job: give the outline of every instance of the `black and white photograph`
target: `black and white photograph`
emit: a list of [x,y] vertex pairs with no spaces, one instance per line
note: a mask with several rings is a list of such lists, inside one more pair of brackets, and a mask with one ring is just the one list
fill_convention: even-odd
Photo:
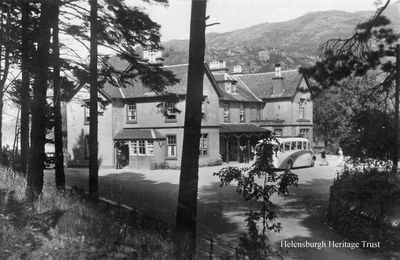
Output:
[[277,259],[323,260],[400,260],[400,110],[400,0],[38,0],[0,0],[0,259],[58,259],[251,260]]

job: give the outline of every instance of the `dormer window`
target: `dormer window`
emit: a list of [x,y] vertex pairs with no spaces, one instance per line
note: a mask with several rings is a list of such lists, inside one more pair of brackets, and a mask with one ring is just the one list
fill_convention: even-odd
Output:
[[237,87],[235,83],[232,83],[231,88],[231,93],[237,93]]
[[232,86],[231,82],[225,82],[225,91],[228,93],[232,93]]
[[166,114],[166,122],[176,122],[177,120],[177,110],[175,106],[175,103],[167,103]]

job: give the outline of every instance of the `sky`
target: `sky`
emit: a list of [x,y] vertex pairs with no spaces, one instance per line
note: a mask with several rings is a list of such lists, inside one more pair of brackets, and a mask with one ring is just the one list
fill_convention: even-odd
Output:
[[[375,0],[208,0],[207,5],[207,14],[210,18],[207,23],[213,23],[218,22],[221,24],[207,27],[207,32],[226,32],[248,27],[258,24],[268,22],[270,23],[275,22],[285,21],[296,18],[310,12],[332,10],[342,10],[352,12],[377,9],[374,4]],[[191,0],[169,0],[169,7],[158,4],[146,4],[144,7],[152,19],[161,25],[162,41],[166,41],[172,39],[189,39],[189,33]],[[138,0],[125,0],[129,4],[133,4]]]

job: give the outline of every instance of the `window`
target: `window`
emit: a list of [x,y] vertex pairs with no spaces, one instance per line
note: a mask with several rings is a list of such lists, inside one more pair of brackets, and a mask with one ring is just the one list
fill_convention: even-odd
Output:
[[225,103],[223,104],[224,110],[224,122],[230,122],[230,110],[229,103]]
[[302,150],[302,142],[297,142],[297,150]]
[[303,98],[301,98],[299,104],[299,117],[300,119],[304,119],[305,117],[305,106],[304,108],[305,103],[305,99]]
[[205,120],[206,119],[206,115],[205,104],[206,100],[203,100],[201,110],[202,119]]
[[89,124],[90,122],[90,108],[87,106],[85,106],[84,109],[84,115],[85,113],[84,118],[84,122],[85,124]]
[[302,137],[308,137],[309,133],[309,129],[307,128],[302,128],[304,129],[300,129],[300,131],[299,135]]
[[146,153],[146,149],[145,140],[139,140],[138,143],[138,155],[145,155]]
[[305,115],[304,111],[304,107],[300,107],[299,110],[299,117],[300,119],[304,119]]
[[148,139],[146,148],[147,150],[147,155],[151,155],[150,156],[154,155],[154,142],[153,140],[149,140]]
[[175,106],[175,103],[167,103],[166,112],[166,122],[176,122],[177,120],[177,110]]
[[307,142],[303,142],[303,150],[307,150]]
[[240,122],[245,122],[245,104],[240,104],[240,108],[239,115]]
[[132,155],[138,155],[138,144],[136,140],[134,141],[130,141],[129,144],[129,154]]
[[132,157],[134,155],[139,156],[143,156],[147,155],[152,156],[154,155],[154,141],[152,140],[135,140],[129,142],[129,152]]
[[207,155],[208,145],[208,134],[201,134],[200,138],[199,151],[200,156],[202,156]]
[[226,82],[225,85],[225,90],[227,93],[231,93],[232,92],[232,88],[230,87],[232,87],[231,82]]
[[[83,105],[84,107],[84,124],[89,124],[90,122],[90,112],[89,101],[88,101]],[[98,104],[98,115],[102,115],[102,114],[105,110],[105,106],[99,103]]]
[[289,151],[290,149],[290,142],[286,142],[285,144],[284,142],[285,151]]
[[295,150],[296,148],[296,142],[291,142],[291,150]]
[[133,122],[137,122],[137,111],[136,104],[131,104],[127,105],[127,122],[131,123]]
[[282,136],[282,129],[274,129],[274,135],[277,136]]
[[256,111],[256,120],[261,120],[261,105],[259,104],[257,104]]
[[235,83],[232,83],[231,88],[231,93],[237,93],[237,87]]
[[88,159],[89,157],[89,135],[85,135],[85,159]]
[[177,157],[176,144],[176,137],[175,135],[173,136],[167,136],[167,156],[170,158],[175,158]]

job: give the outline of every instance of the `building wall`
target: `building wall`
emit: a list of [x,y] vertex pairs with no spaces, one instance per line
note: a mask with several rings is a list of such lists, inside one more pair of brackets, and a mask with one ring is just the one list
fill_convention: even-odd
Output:
[[[219,115],[220,121],[218,122],[222,124],[225,123],[236,123],[234,124],[243,123],[248,123],[253,120],[256,120],[257,103],[251,103],[227,101],[219,101]],[[229,104],[230,114],[230,121],[228,122],[224,122],[224,106],[225,102]],[[240,104],[245,104],[245,120],[244,122],[240,121]],[[263,116],[263,104],[260,103],[261,107],[261,119]]]
[[[176,122],[168,122],[157,106],[162,101],[155,99],[144,99],[140,100],[134,99],[129,100],[113,99],[112,124],[112,138],[120,131],[125,128],[137,128],[154,129],[165,136],[172,135],[176,136],[177,155],[176,158],[167,158],[167,145],[166,140],[162,141],[155,141],[155,150],[159,146],[159,152],[155,151],[154,158],[142,156],[130,157],[130,166],[134,168],[148,168],[153,159],[159,165],[166,161],[170,167],[180,167],[181,162],[183,139],[183,132],[186,101],[182,100],[176,104],[176,108],[182,112],[178,113]],[[219,102],[219,98],[213,87],[205,75],[204,82],[204,92],[205,101],[204,105],[205,117],[202,121],[202,128],[201,133],[208,133],[208,155],[200,157],[199,161],[200,165],[207,164],[215,161],[220,158],[219,153],[219,117],[218,112]],[[137,117],[137,121],[134,123],[127,122],[127,105],[136,103]]]
[[[83,89],[81,92],[76,95],[74,99],[67,103],[64,107],[66,111],[67,133],[67,155],[70,166],[88,166],[88,148],[86,139],[89,134],[89,124],[85,124],[85,112],[84,101],[87,97],[87,91]],[[102,167],[109,167],[113,165],[113,153],[112,128],[110,123],[112,119],[112,106],[109,104],[104,111],[103,114],[98,116],[98,151],[99,165]]]
[[[299,90],[304,90],[308,92],[297,91],[297,92],[294,98],[278,99],[272,100],[268,100],[263,111],[265,119],[275,120],[277,119],[285,121],[281,123],[271,123],[263,127],[274,132],[278,130],[278,129],[282,130],[282,136],[299,136],[302,130],[309,129],[306,137],[312,140],[313,134],[313,102],[304,78],[299,86]],[[300,119],[300,104],[299,106],[301,100],[304,100],[303,106],[304,110],[304,118]]]

